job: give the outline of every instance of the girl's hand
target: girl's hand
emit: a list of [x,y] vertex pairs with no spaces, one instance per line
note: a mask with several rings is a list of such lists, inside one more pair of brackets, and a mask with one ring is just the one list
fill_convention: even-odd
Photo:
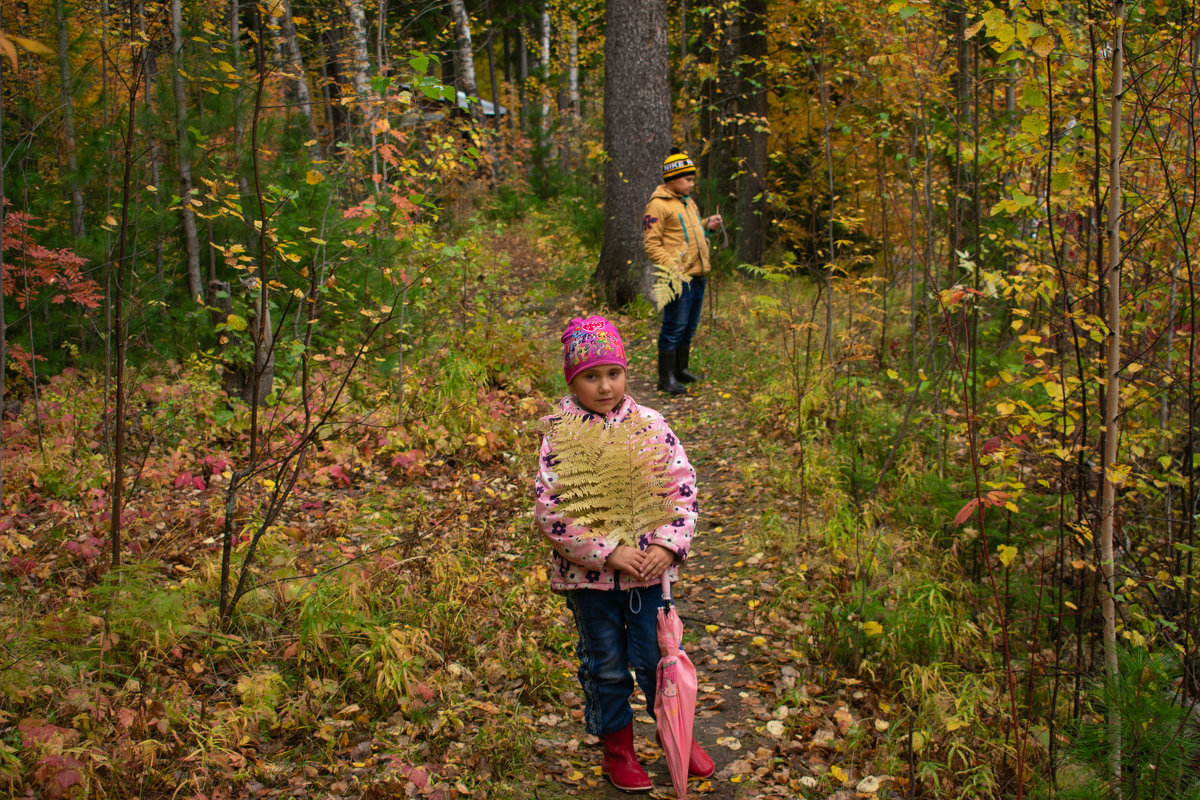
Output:
[[607,558],[605,564],[609,569],[622,571],[643,578],[642,572],[646,556],[641,550],[627,545],[619,545]]
[[674,563],[676,553],[661,545],[651,544],[644,553],[645,558],[642,565],[642,572],[641,576],[643,580],[652,580],[659,579],[667,569]]

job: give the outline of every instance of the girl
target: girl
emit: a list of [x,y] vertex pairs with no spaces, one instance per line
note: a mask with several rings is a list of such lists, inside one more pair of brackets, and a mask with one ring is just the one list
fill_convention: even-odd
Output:
[[[613,425],[638,412],[648,421],[651,440],[664,444],[670,460],[666,472],[676,519],[640,537],[637,547],[609,544],[604,537],[557,512],[555,454],[548,436],[543,438],[535,487],[537,524],[552,546],[551,590],[563,594],[575,618],[578,634],[579,679],[585,698],[585,722],[587,731],[603,740],[602,772],[617,788],[631,792],[649,791],[653,785],[636,758],[633,745],[633,714],[629,701],[634,687],[631,666],[652,713],[655,697],[655,671],[659,656],[656,635],[657,612],[663,604],[661,578],[665,571],[673,582],[689,548],[698,511],[695,490],[695,473],[681,445],[659,412],[639,405],[626,392],[626,356],[617,327],[601,316],[572,319],[562,336],[564,376],[572,394],[561,399],[559,415],[578,415]],[[690,752],[689,775],[708,778],[716,769],[711,759],[694,740]]]

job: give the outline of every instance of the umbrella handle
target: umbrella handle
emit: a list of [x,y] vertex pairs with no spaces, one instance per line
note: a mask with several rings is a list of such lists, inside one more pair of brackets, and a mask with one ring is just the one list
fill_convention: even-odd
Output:
[[671,583],[668,574],[665,570],[661,579],[662,593],[664,601],[668,603],[672,602]]

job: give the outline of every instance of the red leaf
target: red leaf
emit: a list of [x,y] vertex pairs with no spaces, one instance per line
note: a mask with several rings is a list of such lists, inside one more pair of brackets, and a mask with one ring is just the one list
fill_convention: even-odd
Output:
[[979,498],[972,498],[964,505],[956,515],[953,522],[954,525],[960,525],[968,519],[971,515],[979,501]]
[[65,794],[66,790],[81,783],[81,776],[75,769],[64,769],[58,773],[55,777],[59,790]]

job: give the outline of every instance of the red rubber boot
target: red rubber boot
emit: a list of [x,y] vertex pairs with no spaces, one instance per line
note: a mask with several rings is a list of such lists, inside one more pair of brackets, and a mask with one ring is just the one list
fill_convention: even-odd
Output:
[[712,759],[695,739],[692,739],[689,760],[689,776],[699,778],[707,778],[712,776],[715,771],[715,765]]
[[646,792],[652,789],[653,785],[649,777],[637,760],[633,745],[633,726],[631,722],[625,728],[602,737],[605,752],[602,763],[602,772],[618,789],[628,792]]
[[[689,754],[689,764],[688,775],[692,778],[709,778],[715,773],[715,764],[711,758],[697,741],[693,737]],[[662,740],[660,735],[656,734],[658,743],[662,748]]]

